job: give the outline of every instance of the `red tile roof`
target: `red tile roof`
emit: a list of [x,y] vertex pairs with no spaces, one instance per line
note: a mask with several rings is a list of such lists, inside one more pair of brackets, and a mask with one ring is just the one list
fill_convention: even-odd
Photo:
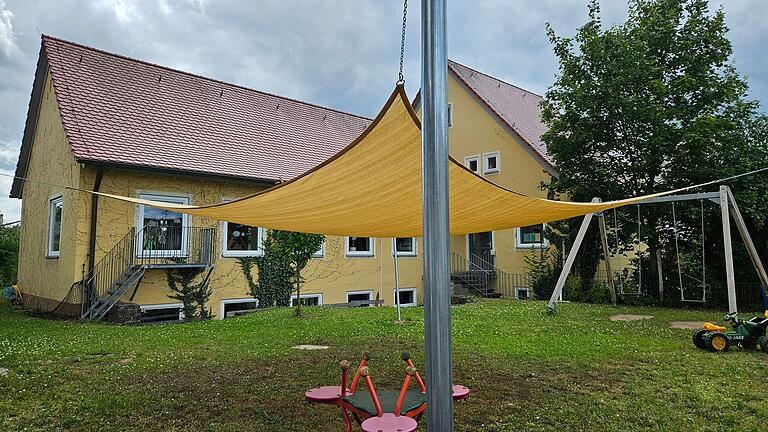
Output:
[[547,153],[545,144],[541,139],[542,134],[548,130],[541,119],[541,110],[540,106],[541,96],[488,75],[453,61],[449,59],[448,66],[460,80],[508,126],[523,139],[535,155],[541,158],[542,162],[550,168],[554,170],[551,158]]
[[275,181],[291,179],[329,158],[354,140],[371,121],[366,118],[238,86],[114,54],[43,35],[42,46],[47,58],[66,133],[76,160],[143,167],[229,177]]

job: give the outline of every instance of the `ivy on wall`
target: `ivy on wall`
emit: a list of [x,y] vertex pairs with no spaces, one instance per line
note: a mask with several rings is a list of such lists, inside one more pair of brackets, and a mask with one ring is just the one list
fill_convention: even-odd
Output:
[[166,276],[169,289],[174,293],[167,297],[182,302],[184,314],[186,320],[201,319],[209,319],[212,315],[210,309],[205,307],[212,294],[212,289],[209,282],[210,271],[202,281],[194,283],[198,276],[204,272],[206,268],[179,268],[177,269],[166,269]]

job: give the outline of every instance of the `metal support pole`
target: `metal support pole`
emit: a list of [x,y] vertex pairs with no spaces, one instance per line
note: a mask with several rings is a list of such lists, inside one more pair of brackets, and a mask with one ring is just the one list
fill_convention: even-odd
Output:
[[398,261],[398,257],[396,245],[396,238],[392,238],[392,248],[394,268],[395,292],[395,301],[397,313],[397,320],[401,322],[401,312],[400,297],[399,280]]
[[610,253],[608,245],[607,234],[604,213],[600,212],[598,215],[598,220],[601,242],[604,258],[605,267],[607,275],[607,282],[612,304],[614,306],[616,306],[617,302],[615,287],[610,261]]
[[664,281],[662,263],[662,253],[660,248],[656,250],[656,258],[658,281],[659,303],[662,304],[664,300]]
[[755,269],[762,284],[764,289],[768,289],[768,276],[748,231],[746,224],[738,207],[732,192],[729,187],[724,186],[728,194],[730,209],[733,210],[732,216],[735,222],[746,247]]
[[446,0],[422,0],[421,8],[422,28],[422,175],[423,204],[424,280],[425,303],[424,307],[425,347],[427,418],[427,429],[436,432],[453,432],[453,424],[450,288],[450,275],[448,146],[447,55],[446,26]]
[[[569,252],[566,260],[548,304],[548,309],[551,313],[555,311],[557,301],[562,301],[562,291],[569,275],[574,262],[593,216],[593,212],[585,215],[574,242]],[[599,198],[593,198],[592,203],[599,202]]]
[[737,312],[737,303],[735,285],[735,278],[731,236],[730,225],[730,215],[728,201],[728,190],[727,186],[721,186],[719,190],[723,236],[726,269],[727,293],[729,309],[729,313]]

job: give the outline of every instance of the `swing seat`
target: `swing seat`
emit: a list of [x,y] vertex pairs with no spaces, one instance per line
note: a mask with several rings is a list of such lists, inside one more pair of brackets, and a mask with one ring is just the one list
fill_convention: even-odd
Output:
[[[359,391],[342,399],[352,406],[373,416],[377,415],[376,408],[369,392]],[[406,394],[404,401],[401,408],[401,415],[406,415],[407,413],[420,407],[427,402],[424,394],[417,390],[409,390]],[[384,391],[380,392],[376,391],[383,413],[394,413],[395,408],[400,391]]]

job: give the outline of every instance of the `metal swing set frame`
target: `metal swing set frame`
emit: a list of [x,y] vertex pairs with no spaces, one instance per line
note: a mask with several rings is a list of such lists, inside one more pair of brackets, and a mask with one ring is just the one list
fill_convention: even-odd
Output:
[[[734,221],[763,287],[768,289],[768,276],[758,254],[733,194],[728,186],[721,185],[718,192],[707,192],[652,198],[638,203],[638,237],[640,233],[640,205],[670,202],[672,206],[672,224],[678,270],[678,276],[681,301],[701,303],[706,302],[706,264],[704,252],[704,239],[703,200],[709,200],[720,205],[724,245],[727,292],[729,313],[738,312],[736,292],[731,231],[731,218]],[[702,278],[700,282],[702,287],[702,297],[698,299],[686,298],[683,286],[679,248],[679,236],[674,202],[690,201],[699,199],[702,212],[701,218],[702,230]],[[607,282],[613,304],[615,305],[617,294],[610,263],[607,233],[604,214],[600,213],[593,213],[585,215],[573,245],[569,253],[548,304],[548,311],[555,312],[557,301],[562,301],[563,288],[593,217],[598,219],[605,269],[607,273]],[[659,276],[659,292],[662,297],[664,288],[663,279],[660,271]],[[626,295],[637,295],[641,292],[624,292],[623,278],[620,287],[620,293]],[[614,212],[614,227],[618,232],[618,218]],[[661,255],[657,254],[657,262],[660,267]],[[600,198],[594,198],[592,202],[600,202]],[[617,236],[617,251],[619,245]]]

